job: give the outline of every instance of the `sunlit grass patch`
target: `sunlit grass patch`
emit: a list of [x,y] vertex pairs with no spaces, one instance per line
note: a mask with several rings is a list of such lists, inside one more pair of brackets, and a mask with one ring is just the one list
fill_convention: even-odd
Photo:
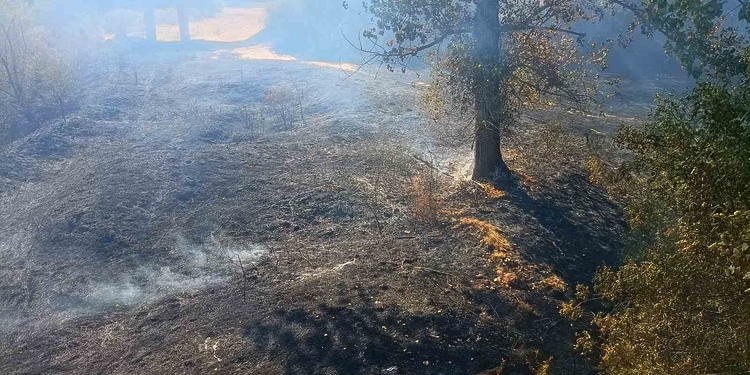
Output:
[[507,258],[507,253],[511,248],[511,244],[501,233],[499,228],[489,223],[473,218],[464,217],[460,219],[457,226],[462,227],[467,226],[476,229],[480,234],[482,236],[481,243],[490,247],[492,252],[490,256],[494,260]]
[[565,292],[567,289],[567,285],[565,281],[559,276],[554,274],[543,278],[532,286],[533,289],[550,289],[559,292]]
[[506,192],[503,191],[498,189],[490,184],[486,183],[478,183],[478,184],[482,189],[484,191],[488,198],[493,199],[498,199],[503,197],[506,196]]
[[349,72],[354,72],[358,69],[357,65],[349,63],[336,63],[320,61],[303,61],[304,64],[306,64],[324,68],[329,68],[338,69]]
[[[296,60],[295,56],[278,54],[275,52],[270,44],[259,44],[261,45],[256,45],[238,48],[231,50],[230,54],[237,58],[247,60],[262,60],[285,61],[292,61]],[[217,56],[227,52],[226,51],[218,51],[213,54]]]
[[496,277],[494,280],[497,284],[510,289],[513,285],[519,278],[518,274],[506,268],[499,264],[496,268]]

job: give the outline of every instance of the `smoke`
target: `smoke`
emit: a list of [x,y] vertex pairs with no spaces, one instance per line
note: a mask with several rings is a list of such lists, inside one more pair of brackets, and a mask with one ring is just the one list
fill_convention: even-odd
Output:
[[[105,267],[97,269],[99,273],[112,276],[108,281],[102,281],[100,275],[89,275],[89,282],[62,286],[46,285],[44,278],[38,280],[40,271],[29,267],[36,267],[27,263],[17,265],[20,273],[7,273],[3,288],[16,287],[15,291],[5,289],[3,298],[34,287],[35,298],[30,297],[21,302],[9,300],[0,301],[0,331],[6,331],[23,324],[63,320],[129,306],[156,301],[170,295],[194,292],[229,281],[232,277],[241,275],[240,260],[245,268],[259,261],[268,254],[268,249],[262,245],[250,243],[240,243],[214,236],[201,243],[194,243],[182,236],[176,236],[166,257],[141,264],[133,269],[111,270]],[[12,254],[16,258],[28,252],[22,250],[22,236],[17,235],[7,241],[0,242],[0,250],[4,258]],[[88,265],[79,271],[69,268],[64,271],[72,278],[81,277],[80,273],[96,269],[97,265]],[[10,279],[18,279],[18,284]]]
[[154,301],[171,294],[184,292],[191,293],[224,282],[241,272],[239,261],[247,265],[258,261],[269,252],[263,245],[231,243],[212,236],[205,243],[199,244],[192,243],[183,236],[178,236],[168,258],[169,265],[143,265],[130,274],[124,275],[115,282],[89,286],[91,291],[85,298],[90,303],[100,306],[116,304],[127,305]]

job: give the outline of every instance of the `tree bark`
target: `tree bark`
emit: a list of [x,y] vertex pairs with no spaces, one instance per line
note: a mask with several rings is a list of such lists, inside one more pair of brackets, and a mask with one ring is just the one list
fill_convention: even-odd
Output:
[[190,40],[190,35],[188,14],[185,5],[179,5],[177,11],[178,9],[178,20],[180,32],[180,40],[185,42]]
[[478,0],[475,16],[473,34],[475,41],[473,54],[477,64],[475,80],[476,84],[474,103],[477,117],[475,123],[475,160],[473,174],[473,179],[490,179],[496,171],[504,173],[509,171],[503,160],[499,142],[501,125],[503,113],[503,100],[500,89],[500,73],[502,57],[502,47],[500,35],[499,7],[497,0]]
[[146,32],[146,39],[149,41],[156,42],[156,32],[155,13],[155,9],[151,6],[147,6],[144,10],[144,16]]

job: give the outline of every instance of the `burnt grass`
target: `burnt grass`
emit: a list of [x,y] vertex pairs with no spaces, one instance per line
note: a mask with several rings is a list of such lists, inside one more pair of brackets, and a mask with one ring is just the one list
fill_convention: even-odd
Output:
[[[365,73],[344,81],[337,70],[285,62],[247,62],[196,56],[163,56],[156,62],[131,62],[141,70],[138,86],[122,73],[102,69],[100,80],[66,124],[52,123],[27,137],[4,147],[0,159],[0,226],[4,240],[0,249],[0,309],[4,338],[0,343],[0,374],[475,374],[505,366],[503,374],[532,374],[537,366],[552,356],[552,374],[595,374],[593,365],[572,350],[575,327],[558,315],[559,304],[570,297],[575,283],[589,283],[597,267],[618,262],[625,225],[617,205],[587,180],[582,134],[575,134],[554,145],[533,127],[508,139],[508,160],[517,173],[513,184],[500,187],[505,196],[490,198],[478,184],[443,175],[437,199],[442,213],[428,223],[416,216],[414,180],[431,169],[412,156],[411,131],[425,138],[415,110],[416,89],[396,78],[373,78]],[[238,106],[261,101],[265,90],[283,80],[304,82],[310,93],[302,109],[307,116],[290,130],[270,129],[251,140],[237,115]],[[456,225],[461,217],[471,217],[496,225],[511,244],[515,259],[504,267],[518,275],[505,285],[494,278],[498,267],[474,230]],[[91,291],[124,283],[140,292],[134,296],[102,296]],[[229,249],[263,249],[263,254],[243,259]],[[579,150],[581,155],[551,157],[562,150]],[[166,285],[151,274],[172,277]],[[555,275],[564,287],[545,282]],[[196,252],[176,251],[184,243]],[[197,252],[204,260],[198,265],[193,258]]]

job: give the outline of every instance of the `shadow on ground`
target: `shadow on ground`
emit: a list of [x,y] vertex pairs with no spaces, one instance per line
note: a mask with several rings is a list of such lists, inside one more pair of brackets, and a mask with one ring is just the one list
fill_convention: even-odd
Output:
[[363,295],[361,300],[352,305],[344,296],[337,304],[320,304],[316,311],[310,312],[299,309],[279,310],[270,318],[251,322],[247,325],[245,333],[254,351],[262,352],[283,364],[283,374],[458,374],[475,373],[496,366],[507,353],[509,339],[503,327],[478,324],[476,317],[449,311],[441,311],[436,314],[415,314],[406,312],[395,306],[381,307]]

